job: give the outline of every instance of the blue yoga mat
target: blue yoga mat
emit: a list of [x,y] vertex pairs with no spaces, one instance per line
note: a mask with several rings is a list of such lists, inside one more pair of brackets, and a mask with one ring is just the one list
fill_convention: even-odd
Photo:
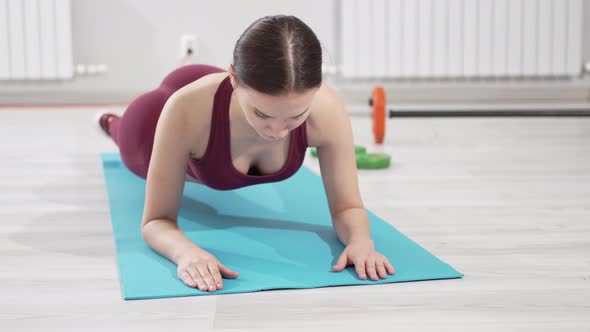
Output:
[[241,275],[236,279],[224,279],[224,289],[211,293],[188,287],[177,276],[176,265],[152,250],[141,237],[140,229],[146,182],[132,173],[122,163],[118,154],[102,154],[104,173],[108,195],[123,297],[127,300],[184,296],[253,292],[263,290],[293,288],[312,288],[329,286],[360,285],[439,279],[459,278],[463,275],[444,262],[440,260],[369,211],[372,235],[376,250],[388,257],[396,269],[396,274],[380,281],[360,280],[352,266],[341,272],[332,272],[331,268],[344,248],[331,225],[331,219],[321,178],[304,166],[294,176],[282,182],[252,186],[230,191],[219,191],[194,183],[187,183],[179,212],[179,226],[190,239],[215,256],[225,265]]

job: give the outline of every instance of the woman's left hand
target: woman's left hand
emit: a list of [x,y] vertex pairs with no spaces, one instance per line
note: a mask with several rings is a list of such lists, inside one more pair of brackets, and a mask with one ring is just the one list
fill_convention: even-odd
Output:
[[395,269],[385,256],[375,251],[373,240],[365,240],[363,241],[351,242],[347,245],[337,261],[336,265],[332,267],[333,271],[338,272],[342,271],[349,265],[354,265],[357,273],[361,280],[366,280],[368,275],[371,280],[385,279],[388,274],[395,274]]

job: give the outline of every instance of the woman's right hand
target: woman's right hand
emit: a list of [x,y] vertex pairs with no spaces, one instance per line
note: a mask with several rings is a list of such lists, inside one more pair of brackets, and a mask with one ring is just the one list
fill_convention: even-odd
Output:
[[233,271],[226,267],[213,255],[198,247],[192,247],[182,254],[178,260],[177,269],[178,277],[187,285],[191,287],[196,287],[203,291],[213,292],[223,288],[223,284],[222,277],[233,279],[238,277],[239,273]]

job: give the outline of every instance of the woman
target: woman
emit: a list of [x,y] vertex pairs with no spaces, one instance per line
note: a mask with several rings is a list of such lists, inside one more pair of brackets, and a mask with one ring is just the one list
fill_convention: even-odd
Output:
[[345,247],[332,271],[341,271],[348,265],[354,265],[359,278],[377,280],[395,272],[386,257],[375,251],[370,235],[368,218],[359,193],[351,126],[343,104],[333,90],[322,82],[321,71],[322,57],[320,43],[311,29],[296,17],[283,15],[260,18],[244,32],[235,45],[232,64],[227,71],[205,65],[192,65],[179,68],[166,77],[159,88],[143,95],[132,102],[122,117],[112,114],[103,114],[99,121],[102,128],[119,146],[122,160],[133,173],[146,179],[145,205],[142,221],[142,235],[150,247],[176,264],[178,276],[187,285],[205,291],[214,291],[223,287],[222,278],[237,278],[238,274],[223,265],[219,260],[186,237],[176,223],[185,181],[195,181],[219,190],[228,190],[250,185],[283,180],[293,175],[301,166],[308,146],[317,147],[322,176],[336,233]]

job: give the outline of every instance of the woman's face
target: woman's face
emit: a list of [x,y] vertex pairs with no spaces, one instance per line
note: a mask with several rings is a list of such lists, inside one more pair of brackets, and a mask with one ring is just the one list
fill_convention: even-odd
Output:
[[300,93],[291,93],[279,96],[273,96],[261,93],[251,89],[238,86],[235,90],[238,101],[248,122],[257,133],[264,139],[268,141],[275,141],[280,140],[286,137],[290,131],[300,126],[308,117],[313,99],[319,88],[313,89]]

